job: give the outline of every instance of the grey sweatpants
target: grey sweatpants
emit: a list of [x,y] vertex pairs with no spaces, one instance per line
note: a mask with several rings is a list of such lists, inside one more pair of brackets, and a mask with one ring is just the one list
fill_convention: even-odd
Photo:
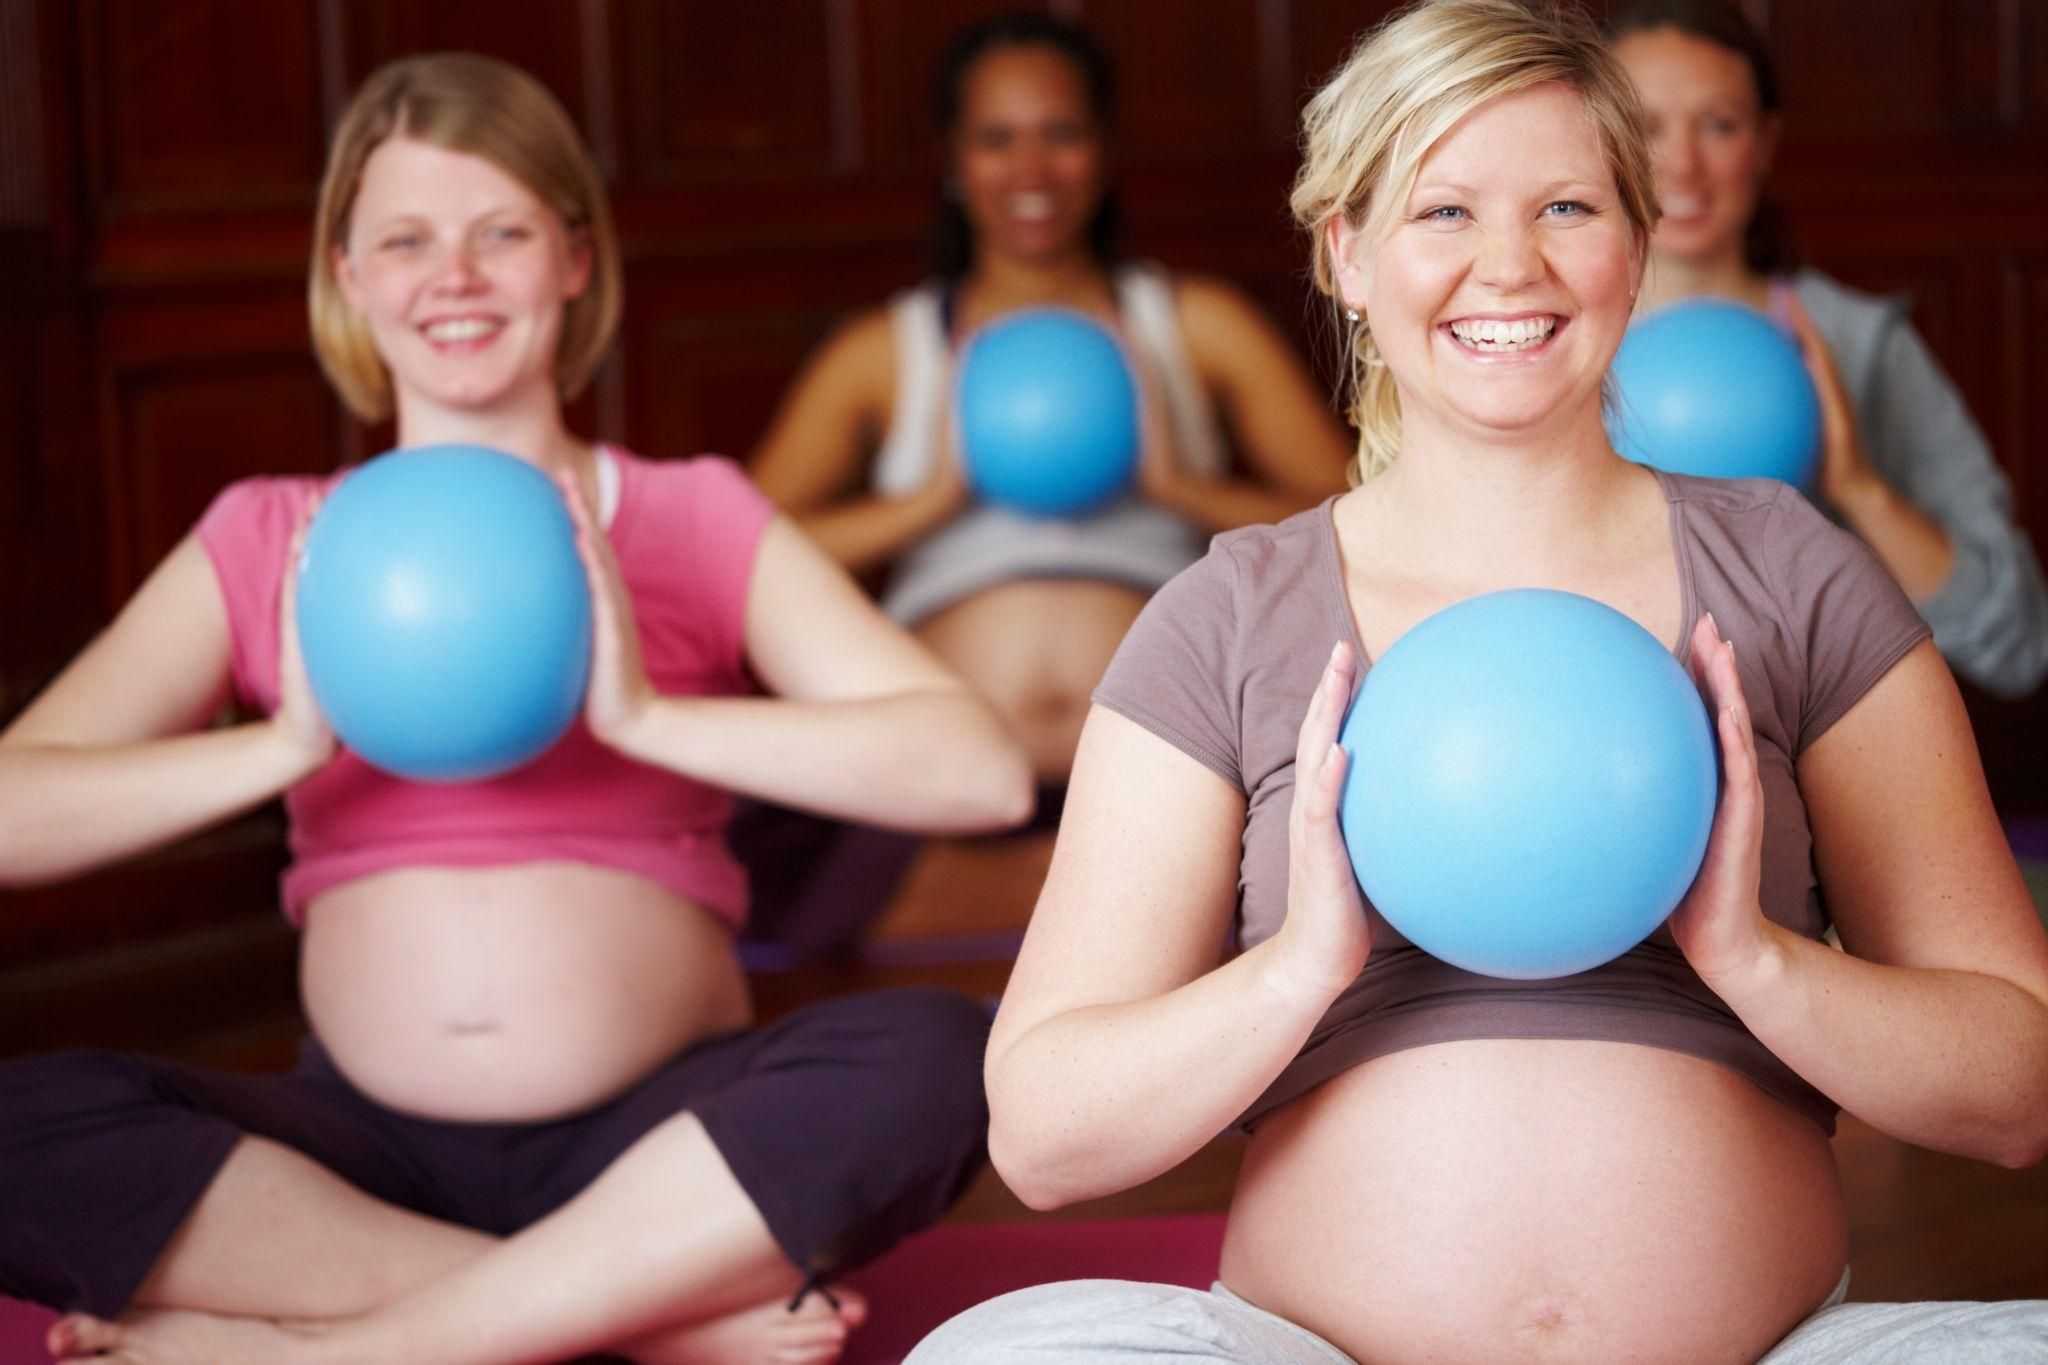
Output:
[[[1219,1283],[1208,1292],[1177,1286],[1094,1279],[1040,1286],[1001,1296],[954,1318],[923,1340],[903,1365],[1109,1365],[1201,1365],[1222,1361],[1245,1365],[1356,1365],[1353,1359],[1319,1336],[1235,1296]],[[1760,1365],[2041,1365],[2048,1360],[2048,1301],[1846,1304],[1847,1273],[1833,1298],[1766,1355]]]

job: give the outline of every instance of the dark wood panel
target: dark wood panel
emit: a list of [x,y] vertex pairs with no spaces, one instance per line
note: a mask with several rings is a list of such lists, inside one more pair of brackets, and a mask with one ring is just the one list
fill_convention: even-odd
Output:
[[1953,7],[1927,4],[1922,0],[1782,0],[1769,6],[1768,30],[1779,66],[1786,116],[1792,125],[1814,134],[1847,130],[1865,134],[1890,130],[1939,128],[1950,109],[1952,75],[1957,59],[1957,31],[1945,12]]
[[1261,9],[1238,0],[1183,0],[1166,7],[1138,0],[1086,0],[1081,17],[1100,36],[1117,64],[1124,96],[1120,124],[1120,159],[1135,164],[1158,161],[1180,164],[1255,157],[1272,149],[1275,133],[1264,97],[1265,51],[1278,32],[1261,21]]
[[666,456],[713,452],[744,460],[759,439],[795,372],[831,323],[829,314],[803,313],[654,318],[636,334],[634,349],[644,381],[631,385],[639,401],[633,424],[645,453]]
[[321,375],[302,352],[201,360],[186,364],[115,371],[106,382],[115,428],[108,482],[113,494],[111,512],[117,532],[110,572],[112,591],[123,599],[193,524],[222,486],[258,473],[322,472],[334,468],[341,445],[338,408]]
[[344,8],[345,76],[351,90],[378,66],[399,56],[436,51],[469,51],[499,58],[525,69],[551,89],[573,115],[585,114],[585,52],[581,5],[557,0],[434,0],[426,5],[413,0],[360,0]]
[[754,0],[746,5],[680,5],[651,0],[628,0],[616,10],[624,153],[621,184],[656,187],[690,179],[786,176],[815,177],[854,170],[864,150],[859,136],[853,10],[850,0]]
[[197,208],[224,211],[310,201],[309,188],[317,182],[323,154],[318,23],[312,0],[92,0],[83,13],[85,108],[93,130],[93,193],[101,215]]

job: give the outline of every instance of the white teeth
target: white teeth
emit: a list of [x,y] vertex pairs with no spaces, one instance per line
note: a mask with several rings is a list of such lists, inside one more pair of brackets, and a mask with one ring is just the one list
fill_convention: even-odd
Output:
[[1491,352],[1529,349],[1543,344],[1554,331],[1557,319],[1552,315],[1534,318],[1518,319],[1511,322],[1490,319],[1461,321],[1450,324],[1450,330],[1459,341],[1472,349]]
[[494,321],[479,319],[450,319],[429,324],[424,330],[429,339],[438,342],[461,342],[477,339],[496,331],[500,325]]

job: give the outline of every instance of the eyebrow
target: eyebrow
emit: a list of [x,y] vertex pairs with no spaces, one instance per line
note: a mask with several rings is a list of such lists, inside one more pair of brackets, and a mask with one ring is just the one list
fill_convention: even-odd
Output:
[[[1479,192],[1469,186],[1454,182],[1418,182],[1411,191],[1411,196],[1445,193],[1470,197]],[[1606,187],[1596,182],[1575,178],[1565,178],[1549,182],[1538,191],[1539,196],[1547,196],[1566,191],[1598,191]]]

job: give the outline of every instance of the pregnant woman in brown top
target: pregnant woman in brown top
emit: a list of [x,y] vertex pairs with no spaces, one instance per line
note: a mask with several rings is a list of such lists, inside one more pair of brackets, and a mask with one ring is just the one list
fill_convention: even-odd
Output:
[[[1313,235],[1318,279],[1353,320],[1363,484],[1287,523],[1233,533],[1148,605],[1105,678],[1084,733],[1058,850],[990,1045],[991,1157],[1029,1203],[1046,1209],[1131,1187],[1173,1166],[1234,1122],[1253,1126],[1215,1292],[1107,1283],[1028,1290],[956,1318],[919,1348],[915,1363],[1018,1360],[1515,1361],[1704,1362],[1826,1358],[1818,1338],[1878,1307],[1836,1307],[1848,1242],[1828,1137],[1838,1105],[1898,1138],[2017,1167],[2048,1147],[2048,945],[1995,822],[1956,689],[1910,605],[1870,553],[1779,484],[1666,478],[1616,457],[1602,430],[1602,383],[1629,316],[1656,210],[1636,96],[1583,22],[1503,0],[1438,0],[1378,31],[1312,102],[1294,210]],[[1333,816],[1344,762],[1332,745],[1357,675],[1421,618],[1473,594],[1520,586],[1572,590],[1623,610],[1691,664],[1715,717],[1726,782],[1705,867],[1667,927],[1611,966],[1554,982],[1498,982],[1460,972],[1410,946],[1361,902]],[[2046,1305],[1948,1306],[1978,1341],[2040,1342]]]

